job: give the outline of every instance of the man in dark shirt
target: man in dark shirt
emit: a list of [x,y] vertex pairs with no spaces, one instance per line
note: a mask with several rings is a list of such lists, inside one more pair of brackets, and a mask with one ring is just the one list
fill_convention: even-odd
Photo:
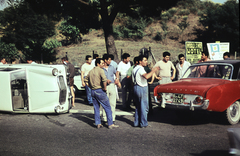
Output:
[[110,129],[114,128],[119,127],[118,125],[114,125],[113,123],[111,107],[109,102],[109,98],[108,98],[106,93],[107,89],[107,78],[102,68],[104,67],[104,63],[103,59],[99,58],[97,58],[95,64],[97,66],[93,68],[88,74],[85,78],[84,81],[91,89],[91,93],[93,100],[94,111],[95,123],[98,129],[102,127],[100,116],[100,109],[99,111],[100,103],[106,113],[108,124],[108,128]]
[[69,84],[72,96],[72,107],[75,107],[75,94],[73,88],[74,83],[75,69],[73,65],[69,62],[67,57],[63,57],[62,59],[62,63],[68,67],[67,70],[67,74],[69,74],[68,76],[69,80]]

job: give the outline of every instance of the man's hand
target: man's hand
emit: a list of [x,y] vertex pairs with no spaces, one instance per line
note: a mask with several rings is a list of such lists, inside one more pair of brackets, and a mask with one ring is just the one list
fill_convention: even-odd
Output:
[[82,86],[85,87],[86,85],[83,80],[82,82]]
[[107,82],[107,84],[110,84],[112,81],[108,79]]
[[163,79],[159,76],[160,77],[156,77],[156,79],[161,80]]
[[117,85],[119,83],[119,79],[115,79],[115,84]]
[[171,79],[172,81],[174,78],[174,76],[172,76]]

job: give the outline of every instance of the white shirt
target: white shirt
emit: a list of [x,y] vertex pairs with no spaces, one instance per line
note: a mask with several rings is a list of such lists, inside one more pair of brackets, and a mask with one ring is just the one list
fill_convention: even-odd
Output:
[[117,72],[118,70],[121,74],[121,76],[125,77],[127,74],[128,69],[132,66],[131,65],[129,61],[127,64],[123,63],[123,61],[121,61],[118,65]]
[[91,63],[91,65],[95,67],[95,63],[96,59],[93,59]]
[[180,64],[181,63],[177,63],[176,67],[178,71],[178,80],[182,77],[185,72],[191,64],[189,62],[185,61],[184,62],[182,68]]
[[[133,70],[132,74],[132,78],[133,82],[136,82],[136,84],[142,87],[148,86],[148,83],[146,78],[142,76],[142,75],[146,73],[146,71],[145,71],[143,66],[139,65],[137,65]],[[135,79],[136,77],[136,81]]]
[[87,76],[90,70],[91,70],[95,67],[94,66],[90,64],[90,65],[86,63],[84,63],[81,68],[81,72],[82,70],[84,72],[84,76]]

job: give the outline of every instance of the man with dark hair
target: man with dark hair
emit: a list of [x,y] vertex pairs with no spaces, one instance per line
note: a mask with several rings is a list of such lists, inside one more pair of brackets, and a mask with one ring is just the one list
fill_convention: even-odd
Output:
[[148,88],[148,84],[147,79],[149,79],[159,68],[158,66],[153,68],[151,72],[147,73],[146,72],[144,68],[144,66],[147,66],[147,60],[146,56],[141,55],[140,57],[139,55],[139,65],[136,66],[133,70],[132,77],[134,84],[134,100],[136,103],[135,118],[134,122],[134,126],[136,127],[140,126],[142,128],[146,128],[148,125],[147,117],[149,108]]
[[118,65],[114,60],[114,55],[110,54],[109,55],[111,59],[111,64],[117,71]]
[[107,78],[102,68],[104,67],[104,63],[103,59],[99,58],[97,58],[95,62],[96,66],[91,70],[85,78],[84,81],[91,89],[91,93],[93,101],[94,111],[95,123],[98,129],[103,127],[101,123],[100,115],[100,111],[99,109],[100,105],[102,106],[106,113],[108,124],[108,128],[110,129],[119,127],[120,126],[116,125],[113,124],[111,107],[106,93],[107,89]]
[[[208,57],[209,55],[208,51],[202,51],[201,60],[198,61],[198,63],[202,62],[211,61]],[[200,66],[199,68],[198,66],[199,73],[198,77],[204,77],[206,73],[207,66]],[[212,66],[210,66],[209,71],[210,73],[211,69],[213,69]]]
[[[103,57],[104,62],[104,66],[103,69],[105,74],[107,78],[107,95],[109,99],[110,104],[112,112],[112,116],[114,124],[115,124],[115,120],[116,114],[115,116],[116,101],[117,95],[115,83],[120,82],[115,79],[116,74],[116,70],[111,64],[111,58],[108,54],[104,54]],[[105,111],[103,111],[103,119],[105,123],[107,121],[107,117]]]
[[182,77],[185,72],[191,64],[187,61],[185,61],[185,58],[183,54],[179,54],[178,56],[179,60],[179,64],[178,62],[176,66],[177,70],[177,76],[178,80]]
[[81,72],[82,86],[86,87],[85,88],[87,99],[89,105],[92,105],[93,103],[92,101],[91,90],[88,86],[88,85],[85,84],[84,79],[86,77],[90,70],[91,70],[95,67],[92,65],[91,66],[92,58],[90,55],[86,55],[86,63],[83,64],[81,68]]
[[62,63],[68,67],[67,69],[67,73],[69,74],[68,76],[70,88],[72,96],[72,107],[75,107],[75,94],[73,88],[74,83],[75,69],[73,65],[69,62],[67,57],[64,57],[60,60],[62,60]]
[[223,55],[224,60],[230,60],[230,53],[229,52],[225,52]]
[[[172,81],[175,77],[176,70],[172,62],[168,60],[170,59],[170,53],[166,51],[166,52],[163,53],[163,60],[158,61],[155,65],[155,67],[159,67],[160,69],[159,74],[157,78],[159,80],[159,84],[163,84],[172,82]],[[171,68],[173,70],[173,74],[171,77]]]
[[91,63],[91,65],[95,66],[95,63],[96,59],[100,56],[97,54],[93,54],[93,59]]
[[7,64],[6,60],[3,56],[2,58],[1,56],[0,65]]
[[[122,56],[122,61],[119,63],[116,75],[116,77],[118,80],[120,76],[121,79],[120,79],[122,90],[122,101],[123,109],[127,111],[131,110],[130,104],[131,102],[131,94],[130,96],[131,90],[131,80],[127,79],[127,72],[130,67],[131,67],[130,60],[130,55],[128,53],[124,53]],[[127,94],[128,96],[128,101],[127,98]]]
[[27,57],[27,63],[30,64],[38,64],[31,58],[33,57]]

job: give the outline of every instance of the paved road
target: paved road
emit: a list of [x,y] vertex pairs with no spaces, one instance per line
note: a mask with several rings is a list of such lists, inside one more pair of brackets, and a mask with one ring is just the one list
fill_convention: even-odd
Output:
[[183,156],[211,156],[215,155],[220,156],[224,156],[228,155],[229,143],[227,133],[227,129],[231,127],[240,127],[240,124],[232,126],[224,124],[219,118],[218,114],[212,113],[205,113],[201,112],[186,118],[178,118],[173,110],[160,109],[154,106],[154,114],[149,117],[149,123],[152,127],[144,128],[136,128],[132,126],[134,118],[132,112],[125,112],[121,111],[121,103],[117,103],[117,116],[116,121],[120,128],[111,130],[106,127],[97,130],[94,124],[93,107],[87,105],[84,101],[84,97],[81,96],[76,98],[76,105],[69,114],[54,115],[36,114],[16,114],[0,113],[0,156],[10,156],[14,155],[19,156],[57,155],[86,156],[112,155],[127,156],[149,155],[154,156],[174,156],[178,155]]

